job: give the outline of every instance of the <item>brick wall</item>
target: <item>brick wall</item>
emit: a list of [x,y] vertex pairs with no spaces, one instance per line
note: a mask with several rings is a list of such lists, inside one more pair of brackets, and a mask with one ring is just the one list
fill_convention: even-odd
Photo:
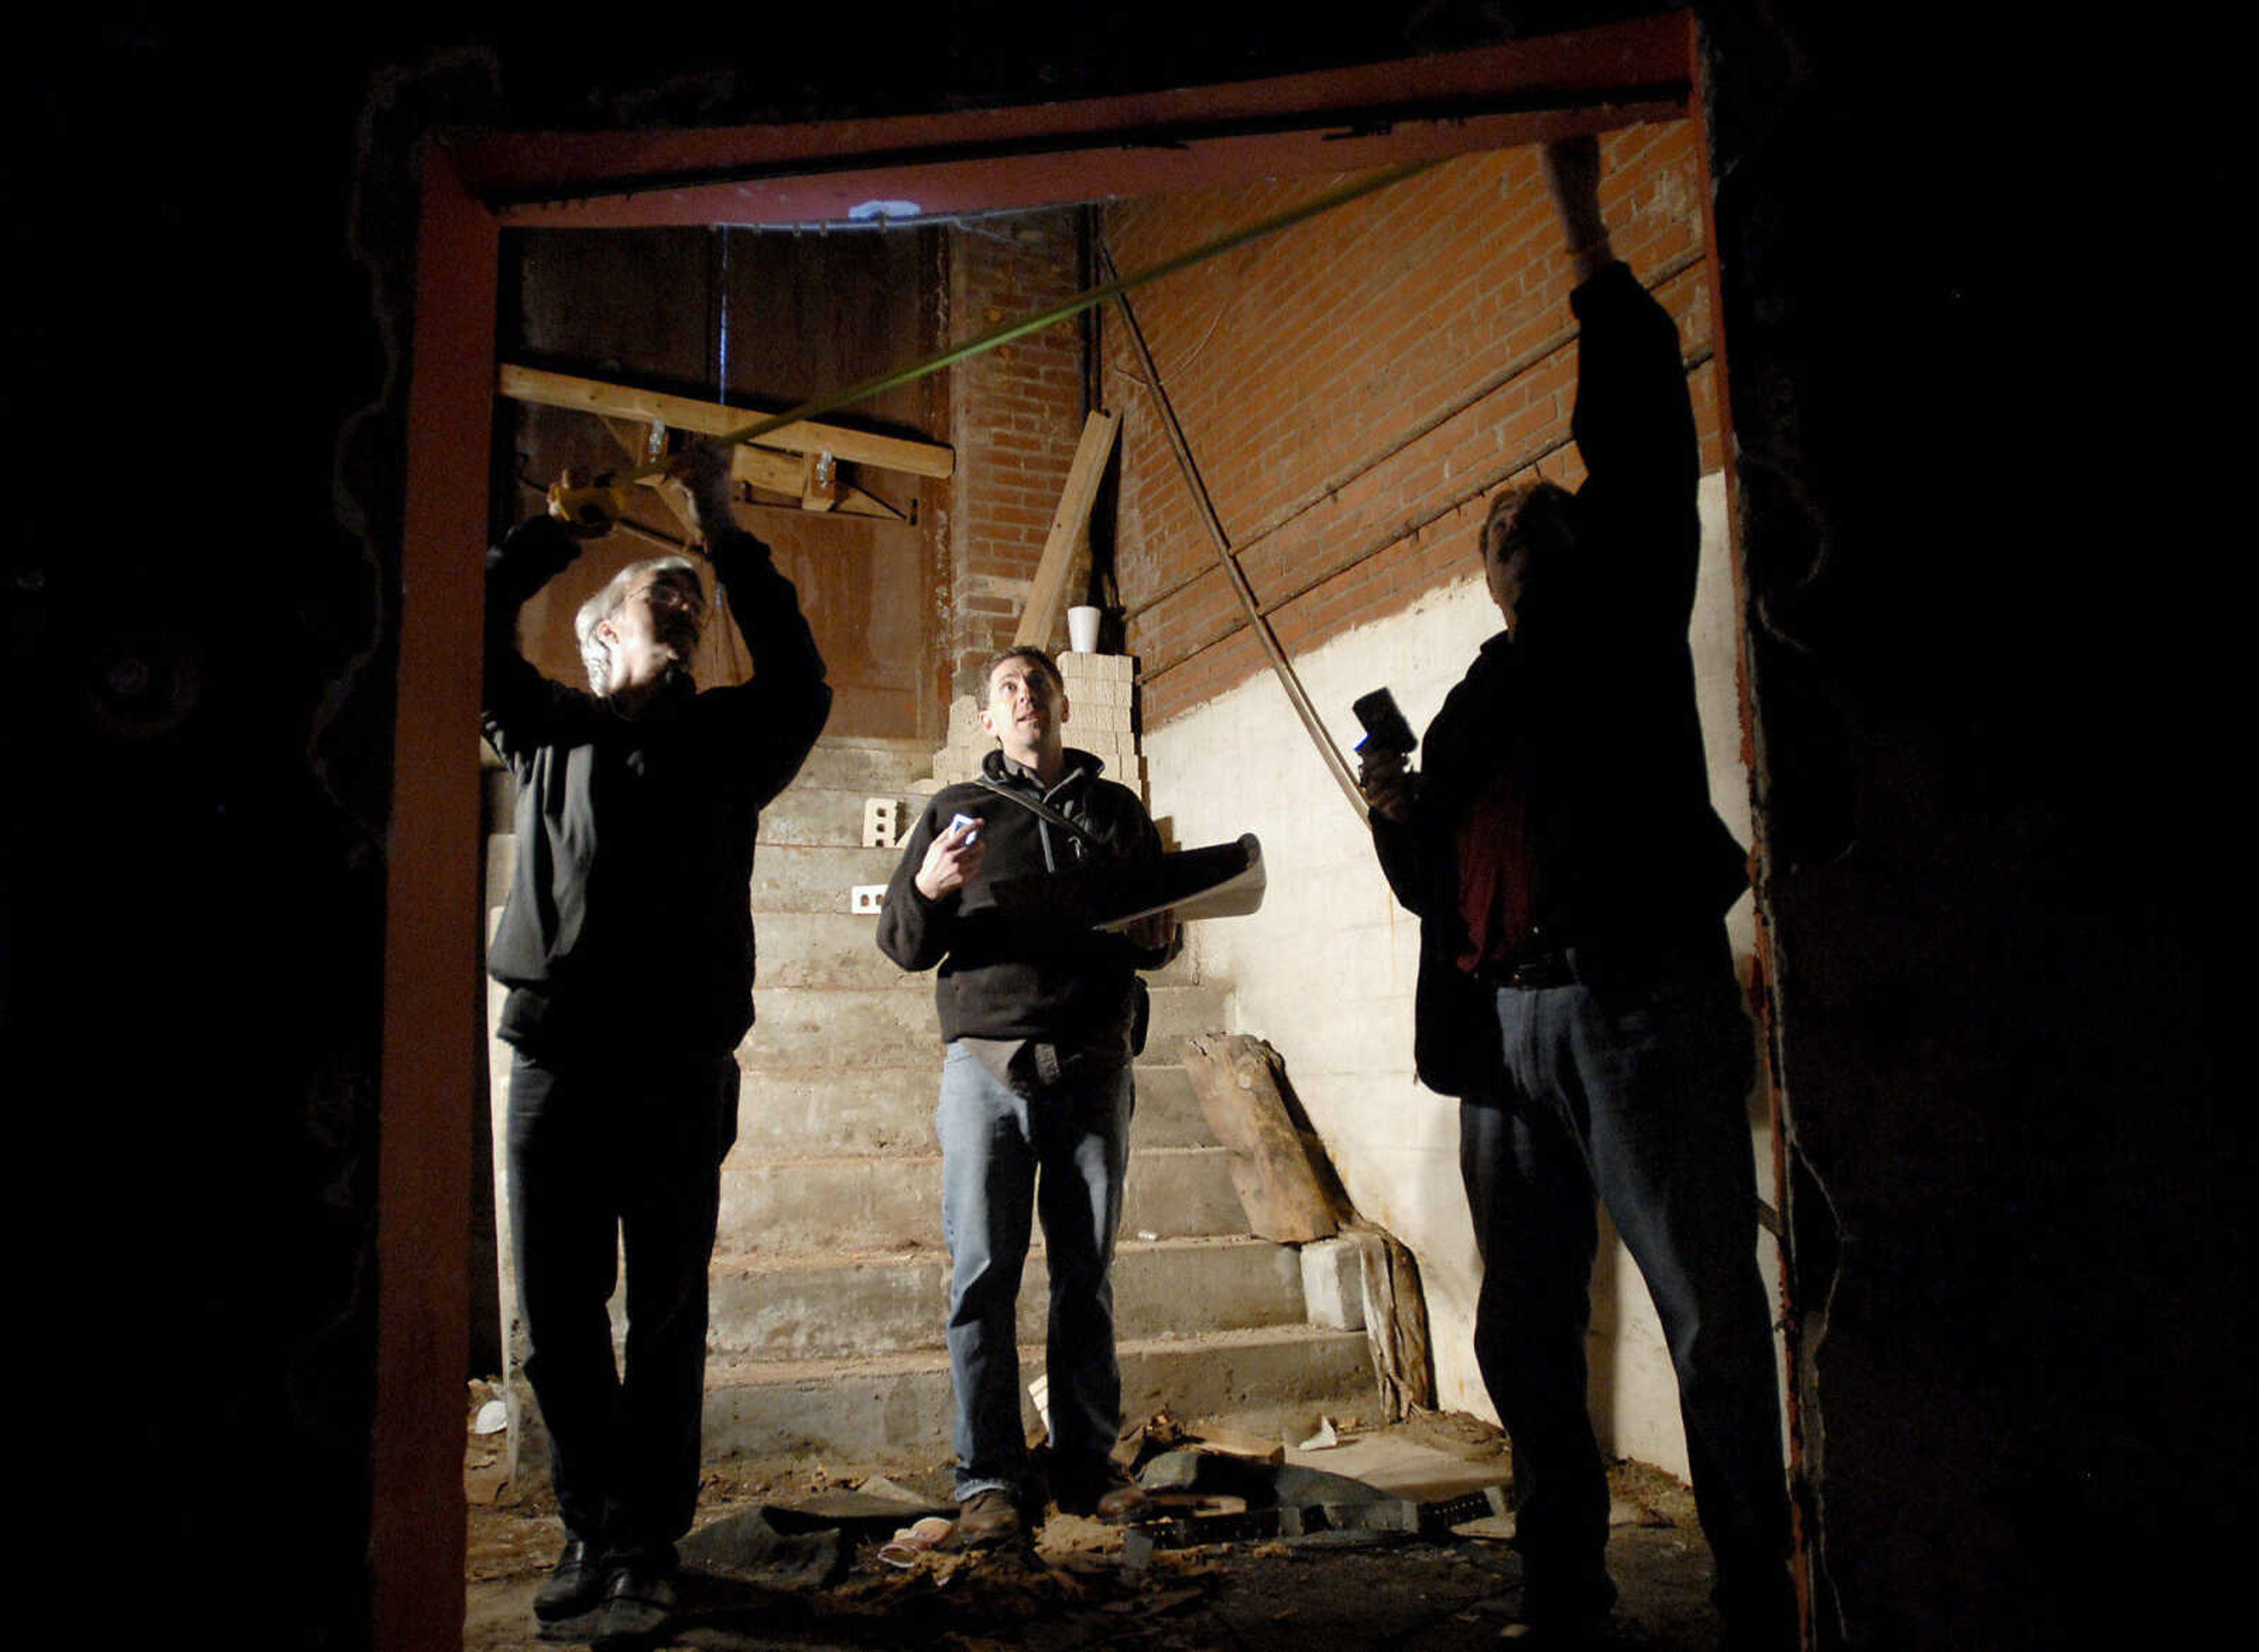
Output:
[[[1474,540],[1487,495],[1528,465],[1572,487],[1582,476],[1568,440],[1574,347],[1544,348],[1572,324],[1566,301],[1573,280],[1534,148],[1465,157],[1144,288],[1132,300],[1164,384],[1250,582],[1290,655],[1476,571]],[[1157,727],[1264,669],[1263,657],[1190,504],[1126,333],[1109,309],[1103,339],[1105,404],[1124,412],[1117,558],[1130,651],[1140,659],[1144,726]],[[1630,129],[1606,139],[1602,202],[1618,251],[1647,281],[1684,265],[1656,290],[1681,325],[1708,471],[1722,464],[1714,392],[1696,132],[1682,122]],[[1105,210],[1101,233],[1125,274],[1272,214],[1333,184],[1329,178],[1121,203]]]
[[[1075,452],[1083,418],[1082,332],[1072,318],[973,359],[951,371],[951,424],[958,449],[949,538],[950,580],[940,597],[954,694],[973,693],[987,659],[1012,640]],[[1074,215],[1064,211],[1013,219],[1008,228],[976,225],[951,232],[948,338],[953,345],[1056,304],[1080,290]]]

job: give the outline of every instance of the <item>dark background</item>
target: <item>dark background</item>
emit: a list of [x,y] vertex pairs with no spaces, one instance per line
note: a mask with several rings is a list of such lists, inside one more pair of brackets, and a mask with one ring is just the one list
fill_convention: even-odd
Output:
[[[2226,799],[2246,754],[2234,596],[2251,530],[2227,506],[2248,416],[2242,282],[2219,230],[2236,208],[2221,44],[2152,12],[2105,13],[2084,32],[1974,22],[1965,7],[1738,4],[1702,7],[1746,562],[1781,1085],[1789,1117],[1806,1482],[1829,1638],[1856,1646],[2048,1646],[2177,1620],[2220,1577],[2249,1465],[2248,1107],[2224,1088],[2222,954],[2244,922],[2243,834]],[[1004,0],[925,9],[891,26],[732,14],[574,25],[561,13],[481,29],[477,6],[312,13],[246,32],[157,7],[32,24],[12,61],[7,178],[9,416],[4,982],[25,1294],[15,1336],[38,1518],[56,1545],[160,1602],[260,1600],[247,1644],[366,1645],[378,1037],[415,146],[449,125],[632,126],[935,110],[1251,77],[1540,34],[1647,8],[1457,3],[1366,8],[1137,6],[1084,18]]]

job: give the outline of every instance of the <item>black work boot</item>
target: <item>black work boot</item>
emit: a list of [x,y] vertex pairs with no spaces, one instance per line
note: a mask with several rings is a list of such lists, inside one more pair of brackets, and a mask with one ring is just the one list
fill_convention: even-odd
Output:
[[546,1622],[578,1616],[594,1608],[603,1599],[612,1572],[583,1539],[569,1536],[549,1577],[536,1590],[531,1606],[538,1620]]
[[609,1581],[596,1634],[591,1643],[595,1652],[624,1652],[656,1644],[673,1623],[677,1604],[673,1565],[664,1559],[631,1556],[621,1559]]

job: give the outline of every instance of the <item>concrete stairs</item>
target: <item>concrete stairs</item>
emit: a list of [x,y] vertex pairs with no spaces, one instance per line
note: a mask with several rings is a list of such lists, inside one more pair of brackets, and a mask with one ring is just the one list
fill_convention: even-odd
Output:
[[[857,847],[866,798],[901,798],[906,825],[920,805],[931,750],[907,742],[828,738],[765,817],[752,890],[761,961],[755,1027],[738,1053],[745,1075],[738,1143],[725,1168],[709,1340],[708,1450],[758,1456],[808,1455],[926,1466],[948,1456],[952,1405],[942,1335],[948,1264],[940,1233],[939,1154],[931,1123],[942,1053],[930,974],[905,974],[875,950],[875,918],[851,913],[852,887],[887,882],[900,852]],[[1124,1221],[1115,1273],[1127,1413],[1160,1409],[1293,1426],[1323,1410],[1369,1408],[1372,1379],[1363,1335],[1306,1325],[1300,1264],[1293,1250],[1249,1237],[1225,1162],[1174,1054],[1183,1033],[1225,1025],[1226,993],[1182,959],[1154,977],[1151,1060],[1140,1062]],[[1039,1234],[1021,1293],[1023,1378],[1041,1372],[1044,1272]]]
[[[942,1055],[930,974],[905,974],[875,949],[875,918],[851,912],[852,887],[887,882],[900,851],[859,847],[866,799],[901,798],[906,827],[930,787],[930,748],[915,743],[842,738],[822,741],[792,787],[765,813],[752,888],[760,959],[754,1028],[738,1052],[744,1072],[738,1142],[725,1165],[709,1345],[706,1449],[710,1456],[821,1456],[830,1462],[923,1469],[949,1456],[952,1405],[943,1335],[948,1264],[940,1233],[939,1154],[931,1123]],[[1297,1253],[1249,1235],[1226,1166],[1175,1054],[1183,1033],[1226,1025],[1227,993],[1185,958],[1152,977],[1153,1029],[1137,1072],[1137,1105],[1115,1286],[1126,1415],[1135,1419],[1165,1406],[1182,1418],[1227,1416],[1246,1428],[1305,1429],[1321,1412],[1370,1412],[1375,1390],[1363,1333],[1308,1326]],[[1020,1298],[1023,1380],[1041,1373],[1044,1273],[1039,1229]]]

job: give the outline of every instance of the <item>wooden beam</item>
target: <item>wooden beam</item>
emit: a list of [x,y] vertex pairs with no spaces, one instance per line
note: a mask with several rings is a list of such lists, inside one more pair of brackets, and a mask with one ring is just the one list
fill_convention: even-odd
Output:
[[[625,420],[605,418],[602,422],[622,450],[638,463],[657,457],[663,449],[665,427],[657,422],[640,426]],[[658,498],[681,529],[687,539],[695,541],[701,536],[679,491],[661,486],[662,478],[645,479]]]
[[1119,414],[1094,411],[1088,416],[1030,588],[1030,600],[1015,636],[1015,646],[1041,646],[1050,635],[1075,548],[1086,527],[1120,423]]
[[[504,363],[498,368],[498,393],[517,401],[645,422],[656,421],[704,435],[722,435],[747,424],[748,409]],[[945,478],[953,473],[954,452],[948,445],[877,435],[816,421],[802,421],[763,435],[758,445],[803,455],[828,452],[841,459],[922,476]],[[797,480],[788,492],[800,492]]]
[[[732,453],[732,472],[734,479],[767,493],[780,495],[793,501],[802,501],[809,460],[804,458],[740,444]],[[883,500],[852,484],[842,482],[837,485],[836,502],[825,508],[838,514],[900,522],[907,520],[905,514]]]

